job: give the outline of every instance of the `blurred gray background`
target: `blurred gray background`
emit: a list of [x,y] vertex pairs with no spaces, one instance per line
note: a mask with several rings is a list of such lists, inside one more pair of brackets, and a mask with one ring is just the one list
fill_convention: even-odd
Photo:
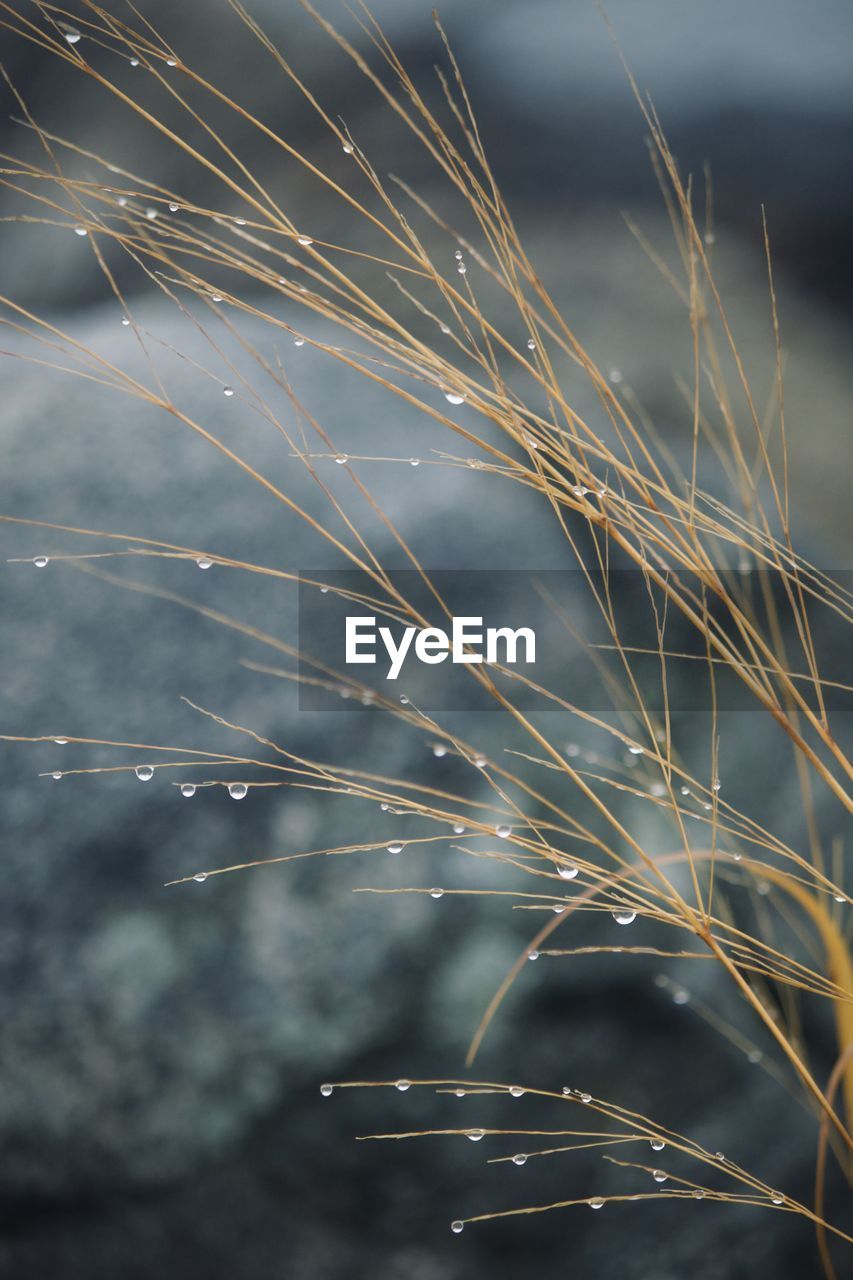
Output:
[[[492,992],[536,925],[495,900],[352,895],[353,887],[496,884],[494,871],[450,851],[292,863],[167,891],[164,881],[209,866],[401,835],[400,819],[314,792],[259,791],[237,805],[219,790],[184,801],[163,774],[144,785],[125,773],[49,781],[40,771],[137,762],[139,752],[3,744],[0,1104],[0,1276],[78,1278],[83,1276],[425,1280],[576,1276],[598,1280],[728,1280],[765,1275],[794,1280],[817,1273],[813,1238],[787,1216],[701,1205],[636,1204],[507,1220],[449,1234],[452,1217],[597,1193],[647,1189],[586,1154],[491,1167],[486,1157],[514,1151],[514,1140],[427,1139],[407,1145],[355,1144],[356,1133],[459,1125],[560,1127],[565,1118],[524,1099],[510,1104],[379,1091],[318,1095],[322,1079],[462,1076],[465,1047]],[[798,531],[816,563],[848,568],[850,419],[851,11],[848,3],[613,1],[607,9],[634,76],[652,96],[683,172],[713,171],[718,263],[740,343],[761,388],[772,385],[772,339],[759,214],[766,204],[779,290]],[[532,259],[575,329],[605,367],[617,366],[677,453],[689,447],[690,425],[672,371],[689,371],[690,337],[682,311],[622,224],[623,208],[665,249],[668,236],[639,113],[600,12],[579,0],[447,0],[440,11],[475,105],[484,141]],[[352,761],[481,794],[483,786],[371,711],[301,714],[293,690],[238,665],[270,656],[264,647],[178,607],[53,562],[44,571],[9,563],[0,573],[3,732],[57,734],[240,752],[242,740],[188,710],[180,696],[314,758]],[[661,962],[613,956],[529,965],[487,1039],[475,1076],[554,1088],[571,1083],[681,1129],[806,1201],[812,1192],[815,1125],[764,1072],[654,982]],[[289,570],[337,563],[299,522],[173,421],[58,374],[8,359],[2,363],[2,513],[172,541]],[[363,472],[429,567],[556,568],[566,551],[544,510],[510,489],[499,502],[487,476],[424,467]],[[199,203],[222,200],[218,190],[87,83],[3,31],[1,60],[39,123]],[[148,369],[83,241],[61,230],[3,223],[3,294],[51,319],[139,378]],[[345,181],[348,160],[222,3],[142,4],[173,48]],[[251,8],[333,116],[340,116],[371,160],[440,202],[436,178],[344,57],[291,0],[258,0]],[[240,388],[232,401],[169,348],[213,365],[204,341],[125,264],[119,270],[136,319],[157,341],[157,367],[186,407],[309,505],[318,500]],[[426,454],[423,423],[306,348],[284,356],[298,394],[347,453]],[[152,583],[295,641],[294,596],[223,568],[106,562],[124,581]],[[756,805],[790,841],[802,836],[787,755],[755,714],[723,720],[721,761],[728,796]],[[384,0],[372,9],[425,93],[441,52],[425,1]],[[298,223],[331,240],[348,238],[347,219],[292,165],[263,175]],[[93,549],[70,535],[5,525],[3,558]],[[712,974],[671,972],[745,1029],[753,1030]],[[251,162],[269,164],[253,133],[222,117],[227,140]],[[835,1056],[827,1026],[806,1013],[820,1079]],[[4,121],[3,151],[35,155],[32,137]],[[707,742],[707,724],[684,720],[681,745]],[[341,6],[323,5],[362,49],[366,43]],[[458,723],[492,747],[493,719]],[[596,921],[573,924],[573,946],[598,937]],[[3,192],[3,216],[29,211],[21,196]],[[578,383],[575,404],[594,416],[591,393]],[[553,733],[575,741],[577,726],[550,722]],[[252,375],[244,356],[227,347],[238,374]],[[659,838],[648,817],[638,816],[643,839]]]

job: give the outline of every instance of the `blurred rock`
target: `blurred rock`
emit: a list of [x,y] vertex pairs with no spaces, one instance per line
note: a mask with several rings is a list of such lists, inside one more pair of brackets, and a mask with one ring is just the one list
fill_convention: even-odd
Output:
[[[186,800],[158,774],[144,785],[127,773],[35,780],[35,772],[159,760],[138,747],[3,746],[5,886],[0,912],[3,1189],[7,1206],[26,1200],[31,1218],[0,1249],[3,1274],[80,1277],[103,1257],[109,1273],[259,1277],[282,1265],[313,1280],[371,1274],[461,1278],[513,1261],[510,1274],[564,1275],[566,1219],[549,1220],[538,1235],[513,1227],[432,1249],[433,1197],[447,1189],[454,1204],[519,1203],[518,1179],[485,1181],[480,1151],[428,1148],[416,1178],[399,1148],[375,1161],[366,1146],[339,1155],[340,1131],[385,1129],[385,1095],[336,1095],[333,1112],[316,1094],[321,1078],[457,1073],[471,1025],[532,928],[491,904],[351,896],[350,888],[434,883],[439,870],[463,889],[479,882],[466,859],[441,852],[390,862],[386,854],[286,864],[165,891],[165,880],[231,863],[387,838],[400,822],[367,806],[309,791],[257,791],[237,805],[219,788]],[[270,660],[259,642],[147,593],[126,591],[60,562],[58,554],[105,544],[18,526],[5,528],[7,556],[51,555],[47,568],[2,566],[4,730],[188,747],[259,758],[259,743],[198,717],[180,696],[303,755],[436,781],[446,776],[420,741],[365,710],[305,719],[290,686],[239,667],[239,659]],[[329,548],[206,442],[158,411],[10,361],[0,371],[5,416],[1,429],[5,513],[162,540],[288,571],[339,563]],[[558,1084],[591,1078],[646,1107],[662,1096],[672,1116],[746,1162],[758,1152],[789,1186],[811,1181],[808,1142],[783,1144],[765,1081],[742,1083],[743,1059],[664,1003],[648,967],[619,971],[589,960],[565,970],[541,960],[497,1025],[482,1068]],[[636,249],[615,249],[612,224],[578,222],[569,244],[535,223],[528,248],[580,336],[648,406],[677,454],[690,450],[690,415],[671,377],[690,351],[685,319]],[[464,468],[363,466],[359,470],[427,567],[556,567],[566,555],[555,524],[529,493]],[[232,366],[162,303],[143,299],[134,310],[170,396],[315,514],[329,510],[280,435],[253,410],[240,378],[257,375],[244,353],[227,346]],[[604,1280],[661,1274],[802,1276],[802,1232],[765,1231],[761,1217],[676,1222],[656,1211],[607,1229],[613,1267],[604,1272],[597,1214],[572,1223],[572,1255]],[[825,464],[843,438],[850,390],[836,331],[783,286],[790,358],[788,416],[802,526],[816,558],[850,522],[844,471]],[[347,453],[425,454],[423,422],[306,346],[286,360],[297,392]],[[294,595],[278,583],[217,566],[203,574],[191,562],[135,560],[89,563],[294,639]],[[759,258],[732,242],[721,247],[723,283],[735,284],[734,322],[742,348],[765,389],[772,387],[772,335]],[[139,378],[151,379],[147,359],[111,304],[63,319],[76,336]],[[775,742],[765,750],[769,805],[785,795],[788,775],[774,767]],[[202,777],[251,776],[251,768],[208,764]],[[370,528],[379,557],[399,555],[376,521]],[[668,1070],[687,1058],[687,1046],[701,1049],[699,1074]],[[578,381],[576,405],[597,422],[594,396]],[[273,393],[271,403],[292,428],[292,410]],[[329,1222],[341,1223],[342,1245],[329,1238]],[[489,719],[462,724],[487,735]],[[534,1186],[548,1196],[550,1168]],[[323,476],[342,494],[345,476]],[[748,741],[750,763],[765,747]]]

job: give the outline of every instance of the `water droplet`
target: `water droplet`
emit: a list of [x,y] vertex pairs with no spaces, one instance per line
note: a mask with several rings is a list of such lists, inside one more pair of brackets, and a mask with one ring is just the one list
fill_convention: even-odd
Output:
[[403,851],[404,846],[402,842],[392,842],[386,846],[389,853],[396,855]]
[[563,1096],[569,1096],[574,1092],[570,1086],[563,1086],[562,1091]]
[[386,802],[382,802],[380,805],[380,810],[384,812],[388,812],[390,805]]
[[298,348],[305,344],[305,339],[301,337],[294,337],[294,346]]
[[536,349],[536,341],[532,338],[527,339],[527,346],[528,350],[533,351]]
[[451,405],[460,405],[464,403],[467,397],[454,392],[445,392],[445,398]]
[[519,1153],[512,1156],[512,1163],[517,1166],[523,1166],[527,1162],[528,1156],[522,1153]]
[[35,567],[40,568],[46,567],[49,562],[49,557],[42,555],[34,557],[32,562]]
[[204,883],[208,877],[208,874],[205,872],[199,872],[192,877],[194,881],[200,883]]
[[640,746],[636,745],[629,745],[628,750],[630,754],[638,756],[643,754],[644,749]]
[[578,1092],[578,1097],[581,1103],[585,1104],[589,1104],[592,1100],[590,1094],[582,1092]]
[[53,772],[50,777],[54,780],[60,780],[63,775],[61,772]]
[[410,700],[408,696],[404,694],[399,696],[400,705],[409,705]]
[[121,322],[122,326],[129,327],[131,322],[128,317],[122,317]]
[[64,737],[54,737],[53,740],[55,744],[60,745],[67,745],[68,739]]
[[748,1052],[747,1057],[748,1062],[753,1065],[756,1065],[762,1061],[763,1055],[759,1049],[753,1049]]
[[352,144],[348,142],[344,142],[342,145],[342,149],[345,154],[353,154],[354,148]]
[[410,465],[413,467],[418,467],[420,464],[420,459],[416,457],[412,457],[410,460]]
[[79,42],[81,38],[81,32],[74,27],[66,24],[60,24],[62,28],[64,37],[66,41],[69,45],[73,45]]
[[697,1199],[701,1199],[705,1198],[705,1193],[704,1189],[700,1188],[695,1188],[692,1192],[692,1196]]
[[715,777],[712,784],[712,788],[715,792],[719,792],[721,788],[721,782],[719,778]]
[[455,1096],[461,1098],[466,1096],[466,1090],[458,1087],[455,1091]]
[[457,261],[461,261],[463,257],[463,253],[461,249],[457,249],[454,254],[454,256]]
[[246,219],[241,217],[236,217],[234,220],[236,225],[241,226],[246,226]]
[[835,902],[841,904],[845,903],[847,900],[845,894],[834,894],[833,897]]
[[247,784],[243,782],[233,782],[228,784],[227,789],[230,797],[235,800],[240,800],[246,797],[248,790]]
[[742,858],[742,854],[740,852],[736,852],[732,854],[733,861],[740,862]]
[[454,823],[452,828],[453,834],[458,835],[464,834],[465,830],[464,825],[459,823]]
[[435,744],[432,749],[434,757],[439,759],[445,757],[447,753],[447,747],[443,744]]
[[481,1129],[474,1129],[468,1131],[466,1135],[469,1140],[475,1142],[481,1140],[484,1136],[484,1131]]
[[538,959],[540,953],[536,950],[530,950],[527,957],[529,961],[534,961]]
[[512,1086],[509,1090],[510,1095],[515,1098],[518,1098],[524,1095],[525,1091],[522,1087],[516,1086]]
[[137,67],[140,65],[140,61],[137,57],[133,57],[129,60],[131,67]]
[[345,465],[348,461],[348,456],[343,454],[336,456],[335,460],[336,464],[341,465]]
[[784,1197],[778,1192],[771,1193],[771,1202],[775,1205],[781,1205],[784,1201]]
[[650,1143],[651,1149],[656,1152],[659,1152],[665,1148],[665,1141],[659,1138],[651,1138]]
[[721,1151],[715,1152],[715,1158],[721,1161],[725,1161],[725,1154]]
[[566,909],[564,905],[554,904],[552,907],[552,911],[556,914],[563,914]]
[[179,211],[180,207],[176,202],[170,202],[168,206],[170,212],[175,213]]
[[595,1210],[601,1209],[604,1206],[605,1202],[604,1198],[597,1196],[589,1199],[588,1203],[591,1208]]
[[714,245],[716,238],[714,232],[709,231],[705,233],[703,238],[706,245]]
[[181,795],[186,798],[190,798],[195,795],[196,789],[195,784],[189,783],[182,783],[180,789]]
[[123,196],[119,196],[117,199],[117,204],[121,207],[126,207],[128,203],[127,197]]
[[320,1087],[320,1092],[323,1097],[328,1097],[332,1095],[333,1091],[333,1085],[329,1083],[323,1083]]
[[216,293],[211,294],[211,300],[215,303],[221,303],[223,300],[223,295]]
[[177,65],[177,61],[174,57],[170,57],[166,59],[166,65],[170,67],[174,67]]
[[197,558],[196,563],[198,568],[202,570],[207,570],[211,567],[213,562],[207,557],[202,556],[202,557]]
[[444,890],[440,888],[432,888],[429,892],[430,896],[434,899],[439,899],[444,895]]
[[611,383],[617,385],[622,382],[623,376],[620,370],[614,367],[610,369],[608,376]]
[[770,894],[771,887],[768,881],[760,881],[756,887],[758,895],[767,896]]
[[451,1223],[451,1231],[455,1234],[459,1234],[463,1231],[464,1227],[464,1222],[457,1220]]
[[481,769],[486,767],[487,761],[486,757],[481,753],[476,753],[473,759],[474,766]]
[[406,1092],[411,1086],[411,1081],[405,1079],[401,1079],[396,1082],[395,1087],[399,1092]]
[[233,397],[234,393],[233,387],[229,385],[224,385],[222,389],[224,396],[229,397],[227,398]]
[[656,1183],[662,1183],[667,1180],[668,1176],[663,1170],[655,1169],[651,1175]]
[[302,246],[309,246],[313,244],[313,239],[309,237],[304,235],[299,235],[297,239],[298,244]]
[[589,491],[585,486],[580,484],[573,487],[572,491],[575,497],[581,498],[585,496]]
[[158,214],[158,210],[153,207],[148,207],[145,211],[145,215],[146,219],[152,221],[156,220]]
[[612,913],[613,918],[616,923],[620,925],[630,925],[636,918],[636,911],[626,908],[617,908]]
[[458,273],[461,275],[467,274],[467,268],[464,262],[459,262],[457,269]]
[[76,235],[83,237],[88,236],[88,231],[86,227],[82,226],[75,226],[74,230]]
[[141,781],[146,782],[152,778],[154,773],[153,767],[149,765],[140,765],[135,767],[134,771],[137,777]]
[[682,1006],[689,1003],[690,997],[689,993],[685,990],[681,988],[677,988],[673,993],[673,1002],[677,1005]]
[[506,824],[499,824],[495,829],[497,836],[502,839],[507,839],[511,834],[511,827]]
[[565,880],[573,880],[579,875],[579,868],[574,865],[563,865],[558,868],[558,875]]

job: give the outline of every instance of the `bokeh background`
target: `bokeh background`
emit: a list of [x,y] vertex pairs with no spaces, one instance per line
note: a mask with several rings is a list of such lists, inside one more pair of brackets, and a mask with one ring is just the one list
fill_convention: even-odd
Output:
[[[318,1093],[322,1080],[462,1076],[465,1047],[491,994],[534,927],[496,899],[353,895],[362,886],[503,884],[492,869],[444,849],[391,861],[386,854],[292,863],[171,890],[163,882],[204,867],[399,835],[399,820],[348,800],[309,792],[254,792],[240,805],[220,791],[185,801],[161,774],[144,786],[125,773],[49,781],[40,771],[136,762],[139,752],[3,744],[2,829],[5,871],[0,910],[0,1215],[0,1276],[82,1276],[427,1280],[578,1275],[603,1280],[730,1280],[763,1274],[793,1280],[816,1274],[814,1239],[787,1216],[715,1207],[637,1204],[505,1220],[450,1235],[451,1218],[606,1191],[645,1190],[588,1155],[488,1166],[514,1143],[432,1138],[401,1145],[355,1143],[358,1133],[509,1123],[558,1128],[565,1118],[526,1099],[497,1103],[388,1091]],[[815,563],[845,569],[849,536],[850,336],[853,88],[849,72],[853,16],[848,3],[615,1],[607,9],[637,83],[651,94],[683,171],[712,173],[719,272],[743,350],[760,384],[771,385],[773,350],[759,210],[766,205],[782,317],[797,528]],[[605,367],[616,366],[676,452],[689,447],[690,427],[672,373],[689,369],[690,335],[681,309],[623,225],[625,209],[661,247],[669,236],[638,110],[601,13],[585,0],[447,0],[440,10],[478,115],[484,141],[532,258],[574,327]],[[261,646],[178,606],[56,562],[58,553],[91,549],[65,534],[4,525],[4,557],[53,555],[46,571],[15,563],[0,568],[2,730],[238,751],[233,735],[188,709],[181,696],[309,756],[457,784],[452,762],[434,760],[422,741],[368,710],[300,712],[293,689],[239,666],[268,656]],[[661,972],[755,1035],[715,976],[616,956],[530,964],[485,1041],[476,1076],[551,1088],[569,1084],[651,1114],[807,1201],[813,1175],[814,1123],[774,1081],[655,980]],[[2,514],[164,539],[283,568],[336,567],[329,551],[201,442],[141,406],[12,358],[2,363]],[[437,568],[561,568],[566,552],[545,512],[468,469],[371,472],[371,483],[427,564]],[[84,242],[64,230],[3,222],[3,295],[48,317],[140,378],[148,368]],[[184,160],[39,50],[0,32],[1,61],[41,125],[201,203],[222,198]],[[177,51],[346,181],[346,158],[221,2],[156,0],[141,9]],[[291,0],[257,0],[252,9],[301,74],[375,162],[441,202],[436,177],[341,53]],[[125,263],[119,277],[173,395],[284,486],[304,486],[282,444],[238,396],[228,403],[183,355],[211,364],[205,342]],[[286,367],[301,398],[347,452],[416,454],[424,425],[306,349]],[[722,776],[732,798],[754,804],[794,841],[800,836],[792,768],[771,730],[754,714],[722,722]],[[122,582],[154,584],[294,641],[293,595],[226,571],[105,561]],[[425,93],[442,54],[425,0],[379,0],[371,7]],[[359,236],[302,171],[283,163],[264,176],[299,223],[334,241]],[[33,156],[35,140],[7,117],[21,113],[7,91],[2,150]],[[252,133],[223,118],[226,139],[251,163],[270,164]],[[829,1029],[809,1014],[818,1076],[833,1062]],[[708,728],[698,716],[678,726],[698,762]],[[0,194],[4,217],[33,211],[8,188]],[[361,49],[366,42],[342,7],[325,5]],[[464,725],[493,746],[494,718]],[[577,923],[572,943],[590,942],[596,927]],[[588,390],[577,385],[577,407],[595,412]]]

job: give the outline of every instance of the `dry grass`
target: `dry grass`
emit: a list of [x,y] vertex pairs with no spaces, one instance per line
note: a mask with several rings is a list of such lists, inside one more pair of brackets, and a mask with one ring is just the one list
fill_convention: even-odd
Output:
[[[792,1075],[815,1120],[817,1182],[814,1206],[801,1205],[731,1162],[610,1102],[574,1092],[540,1093],[570,1125],[544,1134],[515,1129],[528,1157],[598,1146],[629,1168],[653,1168],[629,1158],[652,1139],[694,1161],[697,1181],[670,1177],[642,1198],[708,1197],[801,1215],[816,1227],[826,1275],[834,1275],[826,1235],[853,1244],[853,1237],[823,1218],[823,1191],[828,1155],[850,1176],[853,1117],[853,977],[840,858],[828,859],[819,814],[825,803],[849,814],[853,765],[834,735],[809,620],[816,603],[849,622],[851,597],[799,554],[792,540],[781,360],[772,275],[768,277],[779,374],[770,413],[757,403],[714,277],[711,227],[672,157],[656,115],[638,92],[674,234],[674,264],[649,249],[683,304],[694,356],[686,393],[694,462],[685,476],[653,429],[582,348],[529,261],[489,165],[456,63],[445,41],[444,119],[438,119],[365,9],[357,12],[373,65],[305,2],[317,21],[437,168],[461,223],[375,171],[368,152],[331,118],[237,0],[233,13],[336,137],[359,179],[346,186],[203,78],[186,51],[170,51],[141,19],[129,25],[89,2],[84,22],[37,0],[23,9],[0,2],[5,37],[30,41],[87,78],[185,156],[186,189],[170,192],[46,132],[18,106],[43,147],[42,164],[3,157],[2,182],[26,202],[24,218],[86,232],[94,259],[149,358],[150,380],[138,382],[58,328],[3,297],[4,324],[27,340],[23,358],[67,371],[169,413],[292,511],[369,582],[371,608],[422,626],[429,622],[401,592],[336,492],[322,480],[325,460],[338,454],[325,430],[297,400],[282,369],[242,340],[257,369],[257,385],[233,375],[235,388],[279,433],[328,501],[328,521],[320,520],[170,399],[156,375],[156,338],[138,326],[111,265],[124,253],[221,353],[203,318],[208,311],[238,342],[245,319],[307,346],[386,390],[459,439],[458,456],[436,448],[430,460],[444,467],[476,465],[498,485],[519,484],[538,494],[565,535],[568,564],[584,563],[575,530],[582,520],[606,585],[589,580],[620,664],[621,693],[634,697],[631,716],[595,717],[541,690],[542,702],[609,734],[614,759],[596,763],[572,756],[515,703],[498,670],[468,668],[530,745],[524,760],[503,752],[497,721],[489,748],[454,737],[437,719],[317,665],[315,681],[373,705],[458,760],[459,793],[303,758],[237,724],[251,750],[225,757],[151,744],[117,743],[165,770],[248,766],[248,786],[296,786],[360,798],[431,821],[434,843],[494,835],[496,819],[513,829],[490,855],[528,878],[526,891],[504,892],[514,906],[549,912],[501,986],[474,1037],[468,1065],[530,950],[570,956],[554,936],[576,912],[632,912],[672,930],[671,956],[711,960],[735,987],[775,1049],[763,1066]],[[677,750],[667,709],[660,717],[644,706],[631,651],[621,642],[605,572],[615,554],[642,572],[657,613],[661,681],[677,656],[666,649],[666,616],[676,614],[702,639],[711,687],[720,666],[733,673],[793,752],[809,843],[802,849],[731,805],[717,785],[717,714],[713,714],[706,777],[692,777]],[[270,150],[305,168],[330,199],[344,202],[359,248],[310,239],[205,119],[232,112]],[[97,558],[126,555],[210,560],[291,582],[294,574],[111,530],[68,529],[33,519],[32,525],[98,541]],[[733,883],[765,886],[805,946],[797,957],[761,926],[742,929],[725,896]],[[795,1011],[802,1000],[829,1003],[837,1032],[837,1065],[828,1082],[815,1076]],[[278,318],[272,303],[283,298],[339,328],[341,346],[321,341]],[[366,501],[417,570],[425,572],[368,490],[369,458],[344,462],[355,500]],[[589,424],[574,409],[559,372],[567,360],[583,373],[597,395],[601,421]],[[668,819],[671,847],[645,847],[630,818],[625,796]],[[242,209],[241,219],[195,204],[189,194],[199,173],[220,185],[224,204]],[[268,642],[284,665],[269,673],[295,680],[293,647],[231,618],[220,620]],[[702,453],[717,456],[727,491],[703,492],[698,480]],[[508,1085],[466,1081],[416,1081],[429,1088],[507,1093]],[[133,57],[147,74],[144,106],[129,93],[123,65]],[[286,393],[296,425],[281,419],[258,387],[266,383]],[[745,560],[756,569],[756,595],[743,592],[733,571]],[[492,789],[489,804],[466,797],[470,769]],[[474,410],[463,429],[444,405],[448,396]],[[618,769],[625,750],[642,756],[639,773]],[[243,870],[244,866],[198,869],[195,879]],[[65,175],[83,159],[96,179]],[[725,1175],[723,1189],[704,1185],[709,1169]],[[74,21],[83,38],[70,44],[64,25]],[[753,1043],[724,1025],[746,1054]],[[186,136],[169,123],[184,113]],[[351,852],[340,847],[291,856]],[[98,567],[72,549],[66,558]],[[471,269],[460,274],[453,249]],[[210,773],[204,785],[229,785]]]

